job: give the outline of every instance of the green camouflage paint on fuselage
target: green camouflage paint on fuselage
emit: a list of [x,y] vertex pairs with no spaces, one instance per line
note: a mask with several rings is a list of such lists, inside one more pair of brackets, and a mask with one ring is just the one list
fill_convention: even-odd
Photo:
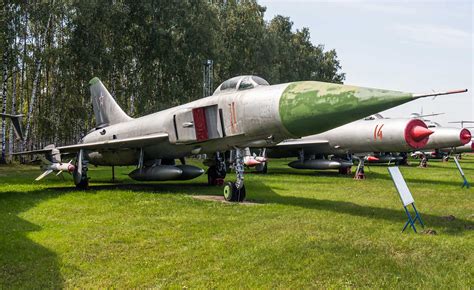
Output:
[[[355,119],[362,118],[409,101],[413,99],[412,94],[402,92],[368,88],[319,82],[310,81],[291,83],[285,90],[280,100],[279,111],[282,122],[286,129],[292,134],[297,137],[307,136],[320,133],[350,122]],[[318,130],[314,130],[317,126]]]

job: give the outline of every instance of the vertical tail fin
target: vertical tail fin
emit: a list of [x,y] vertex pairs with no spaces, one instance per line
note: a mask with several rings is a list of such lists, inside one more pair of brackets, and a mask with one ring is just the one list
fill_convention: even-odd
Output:
[[6,114],[0,113],[0,117],[5,118],[3,117],[7,117],[10,118],[14,127],[14,130],[17,137],[17,139],[24,140],[23,137],[21,126],[21,117],[24,115],[16,115]]
[[132,120],[120,107],[100,80],[99,78],[95,77],[89,82],[90,88],[91,96],[96,122],[96,127],[102,127]]

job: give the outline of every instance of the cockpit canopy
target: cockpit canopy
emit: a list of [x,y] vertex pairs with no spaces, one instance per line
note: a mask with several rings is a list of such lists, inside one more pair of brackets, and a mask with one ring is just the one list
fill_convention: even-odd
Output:
[[269,86],[269,83],[264,79],[257,76],[247,75],[249,76],[238,76],[227,80],[220,84],[218,88],[214,91],[213,95],[224,93],[239,91],[250,89],[260,86]]

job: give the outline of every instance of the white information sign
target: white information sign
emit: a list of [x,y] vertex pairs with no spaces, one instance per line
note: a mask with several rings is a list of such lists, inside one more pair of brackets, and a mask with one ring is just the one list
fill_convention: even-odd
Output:
[[388,170],[391,176],[395,186],[398,192],[402,202],[404,206],[414,203],[414,200],[410,191],[398,167],[388,167]]

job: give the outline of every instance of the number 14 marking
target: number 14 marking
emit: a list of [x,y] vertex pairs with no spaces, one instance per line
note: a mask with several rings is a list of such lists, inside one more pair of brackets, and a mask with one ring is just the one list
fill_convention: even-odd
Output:
[[374,130],[374,140],[376,141],[378,137],[381,141],[383,138],[383,134],[382,129],[384,125],[383,123],[382,126],[381,124],[379,128],[379,124],[378,126],[377,124]]

